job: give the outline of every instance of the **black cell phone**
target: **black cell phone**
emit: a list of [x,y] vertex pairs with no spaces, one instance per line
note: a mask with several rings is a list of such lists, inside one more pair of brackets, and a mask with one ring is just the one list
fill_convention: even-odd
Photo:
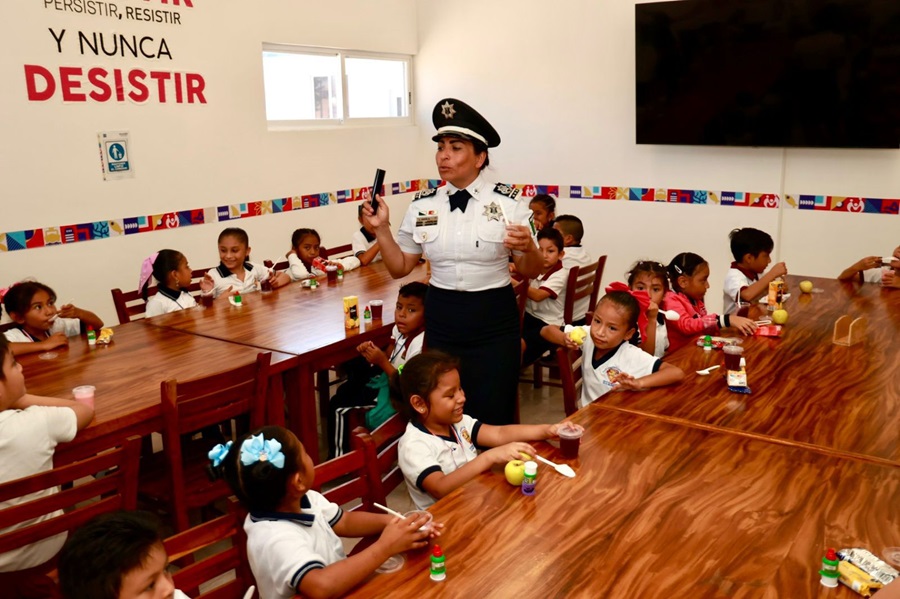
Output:
[[376,171],[375,177],[370,196],[373,213],[377,212],[379,203],[376,199],[376,194],[379,194],[384,182],[385,172],[384,170],[379,168]]

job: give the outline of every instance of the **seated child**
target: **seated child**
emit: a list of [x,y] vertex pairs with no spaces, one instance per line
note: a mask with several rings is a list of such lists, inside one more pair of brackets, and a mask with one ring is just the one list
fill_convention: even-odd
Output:
[[[22,366],[16,362],[6,339],[0,336],[0,358],[2,365],[0,376],[0,484],[52,469],[54,450],[59,443],[73,440],[77,432],[88,426],[93,417],[93,410],[86,405],[69,400],[30,395],[26,393]],[[65,542],[66,532],[0,555],[0,581],[3,585],[2,596],[7,597],[27,596],[25,589],[42,587],[46,582],[45,578],[25,571],[43,565],[55,556]],[[6,508],[58,493],[56,489],[47,489],[0,504],[0,508]],[[51,514],[44,515],[15,528],[50,519],[62,514],[60,510]]]
[[723,288],[724,300],[723,313],[730,314],[737,312],[740,302],[754,302],[764,295],[768,293],[769,283],[777,278],[787,276],[787,269],[784,262],[777,263],[768,272],[764,272],[771,261],[770,255],[774,247],[774,243],[768,233],[750,227],[735,229],[729,234],[731,250],[734,260],[726,274]]
[[754,321],[748,318],[736,315],[722,315],[708,314],[703,299],[709,286],[708,279],[710,273],[708,263],[699,255],[687,252],[676,255],[667,267],[672,290],[666,293],[662,307],[667,310],[674,310],[680,314],[680,319],[667,324],[670,350],[674,351],[687,344],[695,341],[698,336],[716,334],[720,328],[734,327],[746,335],[752,335],[757,327]]
[[879,283],[887,287],[900,287],[900,245],[894,251],[890,263],[885,262],[882,257],[870,256],[861,259],[840,273],[837,280],[846,281],[856,280],[861,283]]
[[[398,447],[399,464],[411,496],[419,509],[425,509],[439,499],[492,467],[520,457],[520,451],[534,456],[535,450],[523,441],[548,439],[556,436],[559,424],[494,426],[482,423],[464,414],[465,395],[460,387],[459,360],[440,351],[426,351],[408,361],[405,366],[392,377],[392,399],[398,412],[408,423]],[[493,448],[478,454],[476,446]]]
[[532,211],[535,229],[539,231],[543,229],[552,227],[554,223],[556,202],[553,196],[546,194],[537,194],[530,200],[529,207]]
[[[192,271],[185,256],[177,251],[169,249],[163,249],[144,260],[142,264],[139,285],[139,289],[146,304],[145,315],[149,317],[177,311],[196,306],[196,300],[188,291],[192,278]],[[201,290],[206,293],[212,292],[213,282],[205,277],[201,282]],[[151,277],[157,281],[157,293],[148,299],[149,287]]]
[[187,599],[186,595],[175,588],[169,570],[169,562],[156,517],[149,513],[137,511],[117,511],[97,516],[72,533],[60,553],[58,562],[59,584],[63,599]]
[[[663,362],[630,342],[637,331],[641,330],[641,325],[649,299],[647,293],[630,291],[621,283],[614,283],[600,300],[595,308],[590,326],[581,327],[585,333],[581,347],[584,357],[582,361],[583,384],[578,406],[583,407],[613,390],[642,390],[677,383],[683,380],[684,374],[680,368]],[[545,327],[544,332],[545,338],[559,345],[575,348],[579,346],[564,330],[579,327]]]
[[388,379],[397,369],[422,351],[424,340],[424,302],[428,287],[422,282],[410,282],[400,288],[396,306],[390,346],[383,350],[370,341],[360,344],[357,348],[365,364],[363,368],[350,368],[347,382],[340,385],[330,404],[332,408],[329,415],[330,456],[334,457],[345,453],[349,446],[348,412],[354,409],[371,408],[366,413],[366,427],[372,431],[395,413],[390,398]]
[[[429,532],[419,530],[425,518],[405,519],[359,511],[346,512],[312,489],[315,476],[312,460],[292,432],[278,426],[267,426],[250,433],[234,443],[216,446],[210,453],[214,472],[222,475],[243,506],[249,511],[244,527],[247,534],[247,550],[250,566],[257,583],[260,597],[267,599],[291,598],[298,594],[308,597],[341,597],[364,580],[392,555],[408,550],[426,547]],[[359,537],[379,534],[380,538],[374,544],[350,557],[345,556],[340,536]],[[436,524],[432,535],[437,536],[443,524]]]
[[328,264],[339,265],[346,272],[354,269],[360,266],[361,262],[355,255],[335,260],[324,260],[320,255],[321,238],[316,230],[308,228],[299,228],[292,233],[291,248],[287,255],[289,267],[286,273],[292,282],[326,275],[325,269]]
[[548,227],[539,231],[537,235],[539,250],[544,260],[542,275],[529,281],[528,297],[522,327],[522,366],[532,364],[551,348],[552,344],[541,337],[541,330],[548,325],[562,325],[568,273],[561,261],[564,255],[562,235],[558,230]]
[[[593,258],[581,244],[584,233],[584,228],[582,222],[578,217],[571,215],[560,215],[554,220],[553,227],[561,232],[563,236],[565,255],[563,259],[563,267],[568,270],[573,266],[578,266],[582,268],[594,262]],[[585,323],[590,301],[590,296],[576,300],[573,309],[573,324],[580,325]]]
[[[658,310],[669,288],[669,284],[666,268],[662,263],[651,261],[637,261],[628,274],[628,286],[631,290],[648,292],[649,298],[649,305],[646,311],[648,330],[642,332],[640,346],[645,352],[658,358],[662,358],[669,346],[666,322],[665,316]],[[655,323],[655,334],[653,330],[653,323]]]
[[363,203],[358,206],[358,220],[361,225],[360,229],[354,233],[351,240],[352,244],[352,251],[354,256],[359,259],[361,265],[365,266],[372,262],[381,260],[380,247],[377,241],[373,228],[368,223],[363,221],[362,217]]
[[289,282],[286,278],[279,278],[263,265],[249,262],[250,253],[249,238],[246,232],[242,228],[230,227],[223,230],[218,237],[218,244],[220,263],[218,267],[209,270],[204,278],[204,285],[212,284],[212,293],[215,298],[223,294],[245,294],[258,290],[261,282],[268,279],[272,284],[273,288],[281,286]]
[[8,314],[17,326],[3,333],[11,345],[11,350],[17,355],[51,350],[55,348],[68,345],[68,337],[76,336],[92,328],[99,333],[104,322],[94,313],[77,307],[70,303],[56,308],[57,295],[50,287],[35,281],[22,281],[9,288],[3,297],[4,306]]

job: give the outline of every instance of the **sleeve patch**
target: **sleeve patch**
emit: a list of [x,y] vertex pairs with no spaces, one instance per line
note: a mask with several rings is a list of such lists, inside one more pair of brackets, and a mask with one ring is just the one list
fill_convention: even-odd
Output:
[[431,188],[419,191],[415,195],[413,201],[434,196],[437,193],[438,189],[436,186],[435,188]]
[[511,199],[516,199],[520,191],[519,189],[507,184],[501,183],[495,184],[494,192],[508,197]]

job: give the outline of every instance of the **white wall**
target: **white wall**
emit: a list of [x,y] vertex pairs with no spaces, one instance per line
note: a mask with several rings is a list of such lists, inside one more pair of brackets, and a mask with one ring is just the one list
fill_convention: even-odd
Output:
[[[413,0],[337,0],[329,2],[194,0],[194,8],[180,7],[182,26],[155,24],[60,12],[32,0],[6,0],[0,5],[0,186],[3,208],[0,231],[7,232],[317,193],[370,185],[376,165],[388,170],[387,182],[419,179],[418,127],[289,132],[267,132],[264,108],[261,49],[263,41],[414,54],[418,46]],[[109,288],[135,289],[141,259],[164,246],[182,250],[195,268],[217,264],[216,237],[223,224],[207,225],[0,254],[0,287],[30,275],[53,286],[62,300],[74,299],[77,304],[95,310],[109,323],[116,322]],[[202,73],[205,78],[207,104],[64,103],[57,97],[45,102],[27,101],[22,65],[39,64],[51,69],[61,66],[161,69]],[[257,261],[285,253],[293,229],[304,225],[318,228],[326,245],[346,244],[357,225],[355,203],[245,219],[233,223],[248,230]],[[174,59],[157,60],[81,55],[76,43],[77,31],[164,36]],[[102,178],[97,146],[97,132],[129,130],[135,179],[105,182]],[[157,0],[115,0],[121,13],[129,6],[171,9]],[[47,28],[66,29],[61,55]],[[394,199],[400,211],[410,199],[403,196]]]
[[[421,0],[417,3],[420,46],[417,77],[422,140],[427,143],[432,102],[445,96],[457,97],[473,105],[495,125],[504,141],[492,154],[493,177],[503,182],[571,185],[652,187],[769,193],[897,197],[900,181],[900,154],[896,151],[867,151],[639,146],[634,143],[634,0],[540,2],[536,0],[456,1],[450,4]],[[787,208],[781,213],[776,209],[560,199],[560,212],[574,213],[586,221],[589,236],[585,244],[596,254],[609,254],[606,281],[617,279],[640,256],[668,262],[679,251],[693,251],[710,260],[712,273],[709,302],[715,310],[721,308],[721,282],[730,260],[727,233],[737,226],[758,226],[776,237],[776,251],[794,273],[831,277],[863,255],[890,253],[900,241],[897,216],[818,213]],[[421,168],[433,168],[426,159]]]

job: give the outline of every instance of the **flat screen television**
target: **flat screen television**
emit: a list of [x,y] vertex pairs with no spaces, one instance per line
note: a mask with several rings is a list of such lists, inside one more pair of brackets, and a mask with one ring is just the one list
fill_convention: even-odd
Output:
[[900,148],[900,0],[684,0],[635,4],[636,37],[636,139],[639,144],[856,148]]

